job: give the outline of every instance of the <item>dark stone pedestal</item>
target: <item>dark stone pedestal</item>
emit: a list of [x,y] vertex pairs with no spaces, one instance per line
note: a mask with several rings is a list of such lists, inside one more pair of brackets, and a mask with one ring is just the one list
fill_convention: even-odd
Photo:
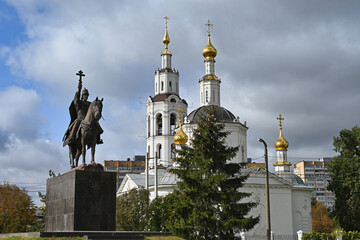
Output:
[[116,173],[100,171],[86,171],[74,170],[57,177],[47,179],[45,230],[46,232],[65,231],[115,231],[116,200]]

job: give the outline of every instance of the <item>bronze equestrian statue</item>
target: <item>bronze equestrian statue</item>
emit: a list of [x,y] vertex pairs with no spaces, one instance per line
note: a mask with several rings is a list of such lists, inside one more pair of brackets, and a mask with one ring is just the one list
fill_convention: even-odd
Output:
[[76,74],[80,77],[78,85],[78,90],[75,94],[74,98],[69,108],[71,120],[68,128],[63,137],[63,146],[69,145],[69,155],[71,168],[78,167],[78,161],[81,154],[82,156],[82,164],[85,165],[86,147],[91,148],[91,164],[95,164],[95,160],[94,157],[96,144],[102,144],[103,142],[99,136],[104,132],[99,123],[99,121],[102,116],[102,103],[103,99],[100,100],[97,98],[91,103],[87,100],[89,95],[88,89],[84,88],[80,99],[80,95],[82,86],[82,77],[85,76],[81,70]]

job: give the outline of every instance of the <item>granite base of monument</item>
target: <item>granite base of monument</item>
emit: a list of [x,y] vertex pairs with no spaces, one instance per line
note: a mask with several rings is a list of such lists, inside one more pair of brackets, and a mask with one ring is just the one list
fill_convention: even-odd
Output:
[[64,174],[47,180],[45,230],[46,232],[69,231],[115,231],[116,200],[116,173],[100,171],[93,171],[73,170]]

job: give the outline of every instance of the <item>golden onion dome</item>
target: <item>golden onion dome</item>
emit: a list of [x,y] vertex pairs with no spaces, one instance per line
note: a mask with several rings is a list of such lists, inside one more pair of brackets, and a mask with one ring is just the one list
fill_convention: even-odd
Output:
[[178,131],[177,132],[174,136],[174,143],[177,144],[186,144],[188,140],[188,137],[182,129],[181,123],[180,122],[180,126]]
[[205,61],[209,61],[210,60],[215,61],[215,59],[213,58],[215,58],[217,54],[217,50],[215,48],[211,43],[210,38],[210,34],[208,34],[208,42],[206,46],[203,50],[202,52],[204,57],[205,57]]
[[287,149],[289,145],[288,141],[284,138],[282,132],[282,128],[280,128],[280,133],[279,137],[275,142],[275,148],[278,150],[287,150]]
[[164,50],[163,54],[171,54],[168,50],[168,44],[170,43],[170,39],[167,31],[167,26],[166,29],[163,39],[163,43],[165,44],[165,52]]

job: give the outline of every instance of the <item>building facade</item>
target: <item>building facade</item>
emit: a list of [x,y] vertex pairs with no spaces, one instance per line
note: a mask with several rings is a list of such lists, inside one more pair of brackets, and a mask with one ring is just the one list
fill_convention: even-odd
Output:
[[307,185],[313,187],[315,190],[312,192],[311,197],[314,197],[321,203],[331,210],[335,203],[335,196],[332,192],[327,189],[330,178],[329,173],[327,166],[330,162],[333,159],[328,157],[319,158],[317,161],[302,161],[294,165],[294,173],[298,175]]
[[130,159],[124,160],[105,160],[103,165],[105,171],[116,172],[117,174],[117,178],[116,189],[120,188],[119,187],[126,175],[131,173],[134,174],[139,174],[144,172],[145,170],[145,156],[139,155],[135,155],[133,161],[130,161]]

